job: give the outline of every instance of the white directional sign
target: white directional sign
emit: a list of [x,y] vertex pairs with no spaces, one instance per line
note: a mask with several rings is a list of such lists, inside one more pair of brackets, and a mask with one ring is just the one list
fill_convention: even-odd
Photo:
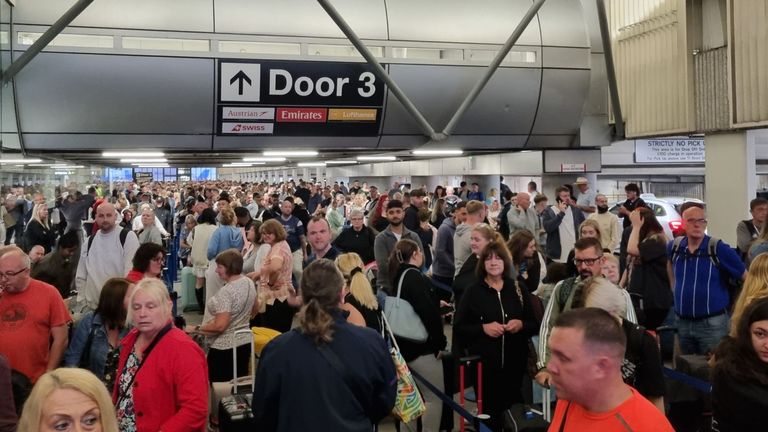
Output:
[[638,163],[701,163],[705,162],[705,146],[703,138],[695,137],[668,137],[664,138],[644,139],[635,139],[635,161]]
[[233,63],[221,62],[220,75],[220,97],[222,102],[260,102],[260,87],[261,65],[252,63]]

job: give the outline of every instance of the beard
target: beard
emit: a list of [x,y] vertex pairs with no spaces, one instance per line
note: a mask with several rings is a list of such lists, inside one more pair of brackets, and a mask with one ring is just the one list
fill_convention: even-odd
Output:
[[599,214],[603,214],[607,212],[608,210],[608,206],[597,206],[597,209]]

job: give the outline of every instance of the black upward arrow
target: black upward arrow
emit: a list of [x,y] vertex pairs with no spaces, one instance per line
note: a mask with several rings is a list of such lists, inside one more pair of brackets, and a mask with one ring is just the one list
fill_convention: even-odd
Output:
[[238,94],[243,96],[244,86],[244,82],[247,82],[248,85],[252,85],[251,79],[241,70],[230,79],[230,84],[234,84],[237,80],[238,84]]

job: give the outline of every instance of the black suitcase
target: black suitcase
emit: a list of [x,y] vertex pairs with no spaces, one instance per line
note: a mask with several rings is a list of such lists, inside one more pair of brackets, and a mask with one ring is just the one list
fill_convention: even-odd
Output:
[[[251,373],[251,388],[238,391],[238,380],[235,379],[232,391],[232,395],[223,397],[220,402],[218,408],[219,422],[219,432],[237,432],[244,431],[251,432],[255,430],[255,422],[252,412],[252,404],[253,386],[255,383],[255,377]],[[251,361],[253,361],[254,355],[254,351],[253,334],[251,329],[234,331],[233,339],[239,334],[245,332],[249,333],[251,350]],[[238,376],[237,372],[236,349],[233,349],[233,365],[234,377]]]

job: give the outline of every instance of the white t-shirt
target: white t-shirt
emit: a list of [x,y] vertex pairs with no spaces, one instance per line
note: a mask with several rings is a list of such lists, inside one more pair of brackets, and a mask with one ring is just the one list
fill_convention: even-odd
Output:
[[565,215],[559,226],[559,230],[561,249],[560,263],[565,263],[571,250],[573,249],[576,240],[576,236],[574,224],[573,213],[570,205],[565,212]]

